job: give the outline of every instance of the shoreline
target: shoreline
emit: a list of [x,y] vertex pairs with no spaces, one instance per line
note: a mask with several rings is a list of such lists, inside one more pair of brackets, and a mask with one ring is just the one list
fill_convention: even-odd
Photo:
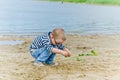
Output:
[[[37,33],[33,32],[34,33],[21,33],[23,34],[19,33],[12,33],[0,34],[0,37],[5,36],[17,36],[15,37],[19,36],[17,37],[24,36],[28,37],[27,36],[29,37],[30,36],[35,36],[46,33],[47,32],[41,32]],[[120,35],[120,33],[80,33],[70,32],[66,32],[66,35],[75,35],[79,36],[86,35]]]
[[[44,1],[55,2],[61,2],[62,4],[65,3],[69,3],[82,4],[94,5],[107,6],[120,6],[120,2],[119,4],[117,3],[113,3],[115,4],[111,3],[106,3],[102,2],[104,3],[100,2],[82,2],[70,1],[63,1],[63,2],[60,0],[46,0]],[[40,0],[38,1],[42,1],[44,0]]]

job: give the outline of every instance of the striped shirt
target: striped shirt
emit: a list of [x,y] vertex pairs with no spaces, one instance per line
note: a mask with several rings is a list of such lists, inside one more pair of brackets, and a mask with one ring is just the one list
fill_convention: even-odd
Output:
[[47,32],[49,33],[46,33],[42,35],[37,36],[34,40],[30,46],[30,50],[33,49],[39,49],[44,47],[45,48],[49,51],[51,51],[53,47],[57,47],[59,49],[64,50],[65,46],[62,44],[56,45],[52,45],[50,38],[50,33],[52,32]]

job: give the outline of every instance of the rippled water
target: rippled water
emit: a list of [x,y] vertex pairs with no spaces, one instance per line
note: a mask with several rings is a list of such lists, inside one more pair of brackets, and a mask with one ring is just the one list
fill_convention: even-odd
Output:
[[26,34],[33,34],[50,31],[54,28],[59,26],[64,28],[65,29],[67,33],[88,34],[102,34],[120,33],[120,16],[119,18],[120,11],[120,7],[118,6],[102,6],[82,4],[68,3],[54,2],[48,2],[32,0],[0,0],[0,33],[1,35],[6,34],[21,34],[25,35]]

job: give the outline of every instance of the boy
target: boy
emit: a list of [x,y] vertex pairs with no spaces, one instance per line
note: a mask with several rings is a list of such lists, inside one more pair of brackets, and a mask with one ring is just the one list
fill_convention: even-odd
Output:
[[70,57],[71,56],[71,52],[66,48],[65,47],[62,43],[66,40],[65,32],[64,29],[60,28],[56,28],[51,32],[49,32],[45,34],[38,36],[37,36],[30,46],[30,52],[32,56],[35,60],[34,65],[39,66],[43,66],[44,64],[49,65],[58,65],[58,64],[53,62],[54,58],[56,54],[60,54],[66,57]]

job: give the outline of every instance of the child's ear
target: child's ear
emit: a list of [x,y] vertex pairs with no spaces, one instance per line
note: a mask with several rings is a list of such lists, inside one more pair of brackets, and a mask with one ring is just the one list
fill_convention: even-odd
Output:
[[51,37],[53,40],[53,34],[51,32]]

